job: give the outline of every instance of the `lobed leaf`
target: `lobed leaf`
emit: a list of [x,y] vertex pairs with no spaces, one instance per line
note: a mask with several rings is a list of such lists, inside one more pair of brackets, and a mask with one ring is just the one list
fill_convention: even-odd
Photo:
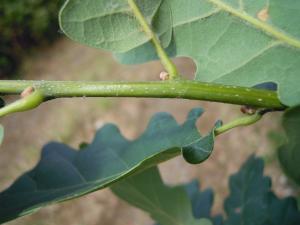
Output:
[[194,217],[198,219],[205,218],[212,220],[213,224],[216,225],[222,225],[223,223],[223,219],[221,215],[218,215],[214,217],[212,217],[212,210],[214,198],[214,194],[212,189],[208,189],[201,191],[200,190],[200,186],[198,181],[196,180],[195,180],[183,186],[185,189],[188,195],[192,205],[192,210]]
[[[263,160],[251,156],[243,165],[238,172],[231,177],[229,182],[230,194],[226,200],[224,206],[227,218],[224,222],[222,216],[211,217],[211,212],[213,201],[213,193],[210,188],[200,193],[198,181],[194,181],[184,186],[170,187],[164,185],[159,175],[157,168],[151,168],[133,177],[127,178],[123,181],[112,186],[113,192],[118,196],[129,203],[149,213],[160,225],[179,224],[195,224],[195,219],[205,218],[210,220],[215,225],[296,225],[300,224],[300,213],[297,207],[297,203],[295,199],[291,197],[280,199],[271,191],[271,181],[269,177],[264,177],[263,174],[264,165]],[[191,215],[191,210],[193,213],[193,218]]]
[[197,195],[198,190],[195,190],[195,185],[193,182],[189,188],[188,186],[188,192],[183,186],[169,187],[164,184],[159,174],[157,167],[155,167],[145,171],[142,173],[132,177],[128,178],[123,181],[116,184],[111,187],[112,191],[119,197],[131,204],[149,213],[153,219],[163,225],[183,225],[187,224],[192,225],[212,225],[211,220],[204,218],[208,215],[205,214],[211,210],[211,204],[205,204],[210,202],[211,192],[201,193],[200,201],[197,203],[205,203],[201,206],[204,210],[199,214],[205,217],[195,217],[192,212],[192,205],[188,193],[191,195]]
[[[263,0],[259,1],[241,0],[187,0],[183,5],[181,0],[163,0],[169,2],[173,18],[173,40],[167,50],[170,56],[186,56],[192,58],[198,68],[194,79],[202,81],[251,87],[259,83],[272,82],[277,83],[280,100],[289,107],[300,103],[300,91],[298,87],[300,80],[300,19],[299,15],[300,7],[300,2],[291,0]],[[122,54],[117,54],[117,58],[124,63],[143,63],[157,58],[150,42]]]
[[287,138],[288,139],[287,143],[279,148],[278,152],[279,160],[284,170],[290,178],[291,178],[300,185],[300,105],[290,109],[285,112],[282,123],[284,128],[286,132]]
[[[119,52],[127,51],[146,42],[150,39],[143,31],[136,19],[127,1],[121,0],[84,0],[67,0],[62,8],[59,18],[61,28],[67,36],[76,41],[89,46]],[[161,38],[163,46],[167,47],[171,41],[172,27],[171,12],[166,2],[159,0],[153,0],[149,1],[145,0],[137,0],[136,2],[149,24],[152,24],[154,29]]]
[[182,148],[182,154],[185,160],[189,163],[194,164],[198,164],[206,160],[210,155],[214,147],[215,137],[215,129],[216,129],[222,126],[222,122],[221,121],[217,121],[214,128],[205,136],[201,138],[201,145],[197,139],[195,142],[188,145]]
[[163,161],[167,160],[180,154],[186,148],[190,149],[189,145],[193,145],[199,151],[204,151],[206,154],[196,154],[196,156],[201,155],[202,159],[206,159],[211,153],[213,146],[207,146],[211,149],[205,149],[207,141],[201,149],[203,138],[199,133],[195,124],[197,120],[203,112],[200,108],[191,111],[188,116],[187,120],[180,126],[172,116],[166,113],[158,113],[151,120],[145,132],[138,138],[132,141],[125,139],[120,133],[119,129],[114,125],[110,124],[106,125],[98,131],[94,140],[90,145],[82,145],[82,149],[77,151],[63,144],[57,143],[51,143],[45,146],[42,152],[41,160],[34,169],[24,174],[18,179],[6,190],[0,193],[0,223],[2,223],[33,212],[46,205],[75,198],[106,187],[116,182],[121,179],[146,169]]
[[230,189],[230,195],[226,200],[224,205],[226,213],[228,217],[224,225],[296,225],[300,224],[300,213],[297,207],[297,203],[295,199],[290,197],[282,199],[277,198],[273,192],[271,192],[271,181],[269,177],[264,177],[263,174],[264,165],[263,160],[251,156],[248,160],[241,168],[239,172],[232,176],[229,183]]

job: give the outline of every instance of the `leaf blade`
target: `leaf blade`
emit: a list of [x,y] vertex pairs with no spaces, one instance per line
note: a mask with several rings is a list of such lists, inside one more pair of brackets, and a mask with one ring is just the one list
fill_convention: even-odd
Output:
[[[61,28],[68,37],[80,43],[93,47],[119,52],[123,52],[131,49],[149,41],[149,37],[144,33],[136,19],[127,1],[119,0],[106,1],[104,0],[89,0],[85,1],[71,0],[67,0],[60,11],[59,19]],[[147,0],[138,0],[136,3],[149,23],[154,25],[154,29],[162,39],[164,46],[168,46],[170,42],[171,28],[172,27],[171,12],[166,9],[166,4],[161,0],[145,1]],[[155,19],[165,20],[163,23],[154,23]]]
[[293,179],[297,184],[300,184],[300,174],[299,170],[300,160],[300,143],[299,139],[300,135],[300,105],[290,109],[285,112],[283,116],[282,124],[287,136],[287,143],[278,149],[278,154],[279,160],[283,169],[289,177]]
[[138,175],[128,178],[121,182],[112,186],[112,191],[119,197],[131,204],[148,212],[154,220],[158,221],[162,225],[182,225],[186,224],[197,225],[211,225],[212,223],[207,219],[197,219],[193,217],[191,203],[184,187],[183,186],[171,187],[164,185],[159,174],[158,169],[155,167],[149,169]]
[[271,190],[271,178],[263,176],[264,164],[262,159],[251,156],[235,175],[231,176],[229,184],[230,186],[230,196],[225,200],[224,207],[228,217],[224,225],[241,225],[239,224],[249,225],[253,224],[260,225],[295,225],[300,223],[300,213],[298,210],[296,199],[290,197],[282,199],[277,198]]
[[[260,83],[273,82],[277,84],[280,99],[284,104],[291,106],[299,104],[300,90],[296,87],[300,80],[299,72],[300,68],[300,19],[296,12],[300,11],[300,4],[293,1],[288,7],[285,0],[270,0],[269,8],[266,1],[243,1],[245,10],[239,9],[238,1],[223,0],[188,0],[184,6],[177,0],[169,1],[173,14],[173,41],[167,50],[171,56],[179,57],[183,56],[192,58],[197,66],[196,80],[226,84],[251,87]],[[116,57],[122,62],[131,64],[144,62],[157,59],[150,45],[146,44]],[[262,10],[266,10],[267,20],[263,21],[259,20],[258,15]],[[194,9],[202,6],[202,10],[195,13]],[[191,12],[190,15],[180,11]],[[142,52],[146,52],[143,56]]]
[[6,190],[0,194],[0,223],[31,213],[46,205],[75,198],[106,187],[119,180],[148,168],[161,162],[181,154],[181,148],[201,139],[200,135],[195,124],[197,120],[203,113],[202,109],[198,108],[191,111],[183,124],[179,125],[172,116],[166,113],[158,113],[151,119],[146,130],[140,137],[133,141],[129,141],[122,136],[119,130],[115,125],[109,124],[98,131],[94,140],[91,144],[79,151],[76,151],[72,148],[66,145],[58,143],[51,143],[45,146],[42,152],[42,156],[40,161],[34,169],[26,173],[18,179]]

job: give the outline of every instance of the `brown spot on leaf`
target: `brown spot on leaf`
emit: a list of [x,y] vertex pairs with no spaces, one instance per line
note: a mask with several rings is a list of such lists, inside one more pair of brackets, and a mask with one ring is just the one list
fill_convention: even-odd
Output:
[[268,8],[266,8],[262,9],[262,10],[258,12],[257,16],[260,20],[265,22],[266,21],[268,20],[269,16]]

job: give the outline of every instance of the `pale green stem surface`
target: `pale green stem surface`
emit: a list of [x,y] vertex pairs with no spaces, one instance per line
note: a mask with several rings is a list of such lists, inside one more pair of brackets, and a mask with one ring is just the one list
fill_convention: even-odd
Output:
[[2,80],[0,83],[0,95],[19,94],[28,87],[32,87],[36,90],[40,90],[43,94],[46,100],[55,98],[72,97],[134,97],[157,98],[176,98],[200,100],[227,103],[241,105],[247,105],[259,108],[280,109],[286,108],[279,100],[277,93],[273,91],[242,87],[216,84],[187,80],[160,81],[138,82],[131,82],[95,81],[97,82],[87,81],[32,81],[28,80],[20,81]]
[[142,13],[136,4],[134,0],[128,0],[128,4],[129,4],[136,18],[140,24],[146,34],[151,40],[161,61],[161,62],[166,70],[170,76],[170,79],[177,79],[180,77],[176,67],[167,54],[161,45],[160,41],[156,34],[153,31],[142,14]]

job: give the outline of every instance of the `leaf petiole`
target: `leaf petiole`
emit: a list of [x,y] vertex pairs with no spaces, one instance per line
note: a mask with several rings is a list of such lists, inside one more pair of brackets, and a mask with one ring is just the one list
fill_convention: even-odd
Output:
[[242,118],[238,118],[220,127],[215,130],[215,135],[217,136],[222,134],[234,128],[238,127],[251,125],[255,123],[261,119],[263,116],[265,114],[261,112],[263,111],[259,111],[255,113],[256,114],[240,117]]
[[176,79],[180,78],[180,76],[175,65],[171,60],[161,45],[160,41],[147,22],[134,0],[128,0],[128,4],[129,4],[136,18],[142,27],[147,36],[150,38],[154,46],[158,56],[160,58],[161,62],[170,76],[170,79]]
[[0,117],[2,117],[13,113],[27,111],[35,108],[39,106],[44,100],[44,94],[39,90],[35,90],[31,93],[27,93],[29,94],[20,99],[0,109]]

